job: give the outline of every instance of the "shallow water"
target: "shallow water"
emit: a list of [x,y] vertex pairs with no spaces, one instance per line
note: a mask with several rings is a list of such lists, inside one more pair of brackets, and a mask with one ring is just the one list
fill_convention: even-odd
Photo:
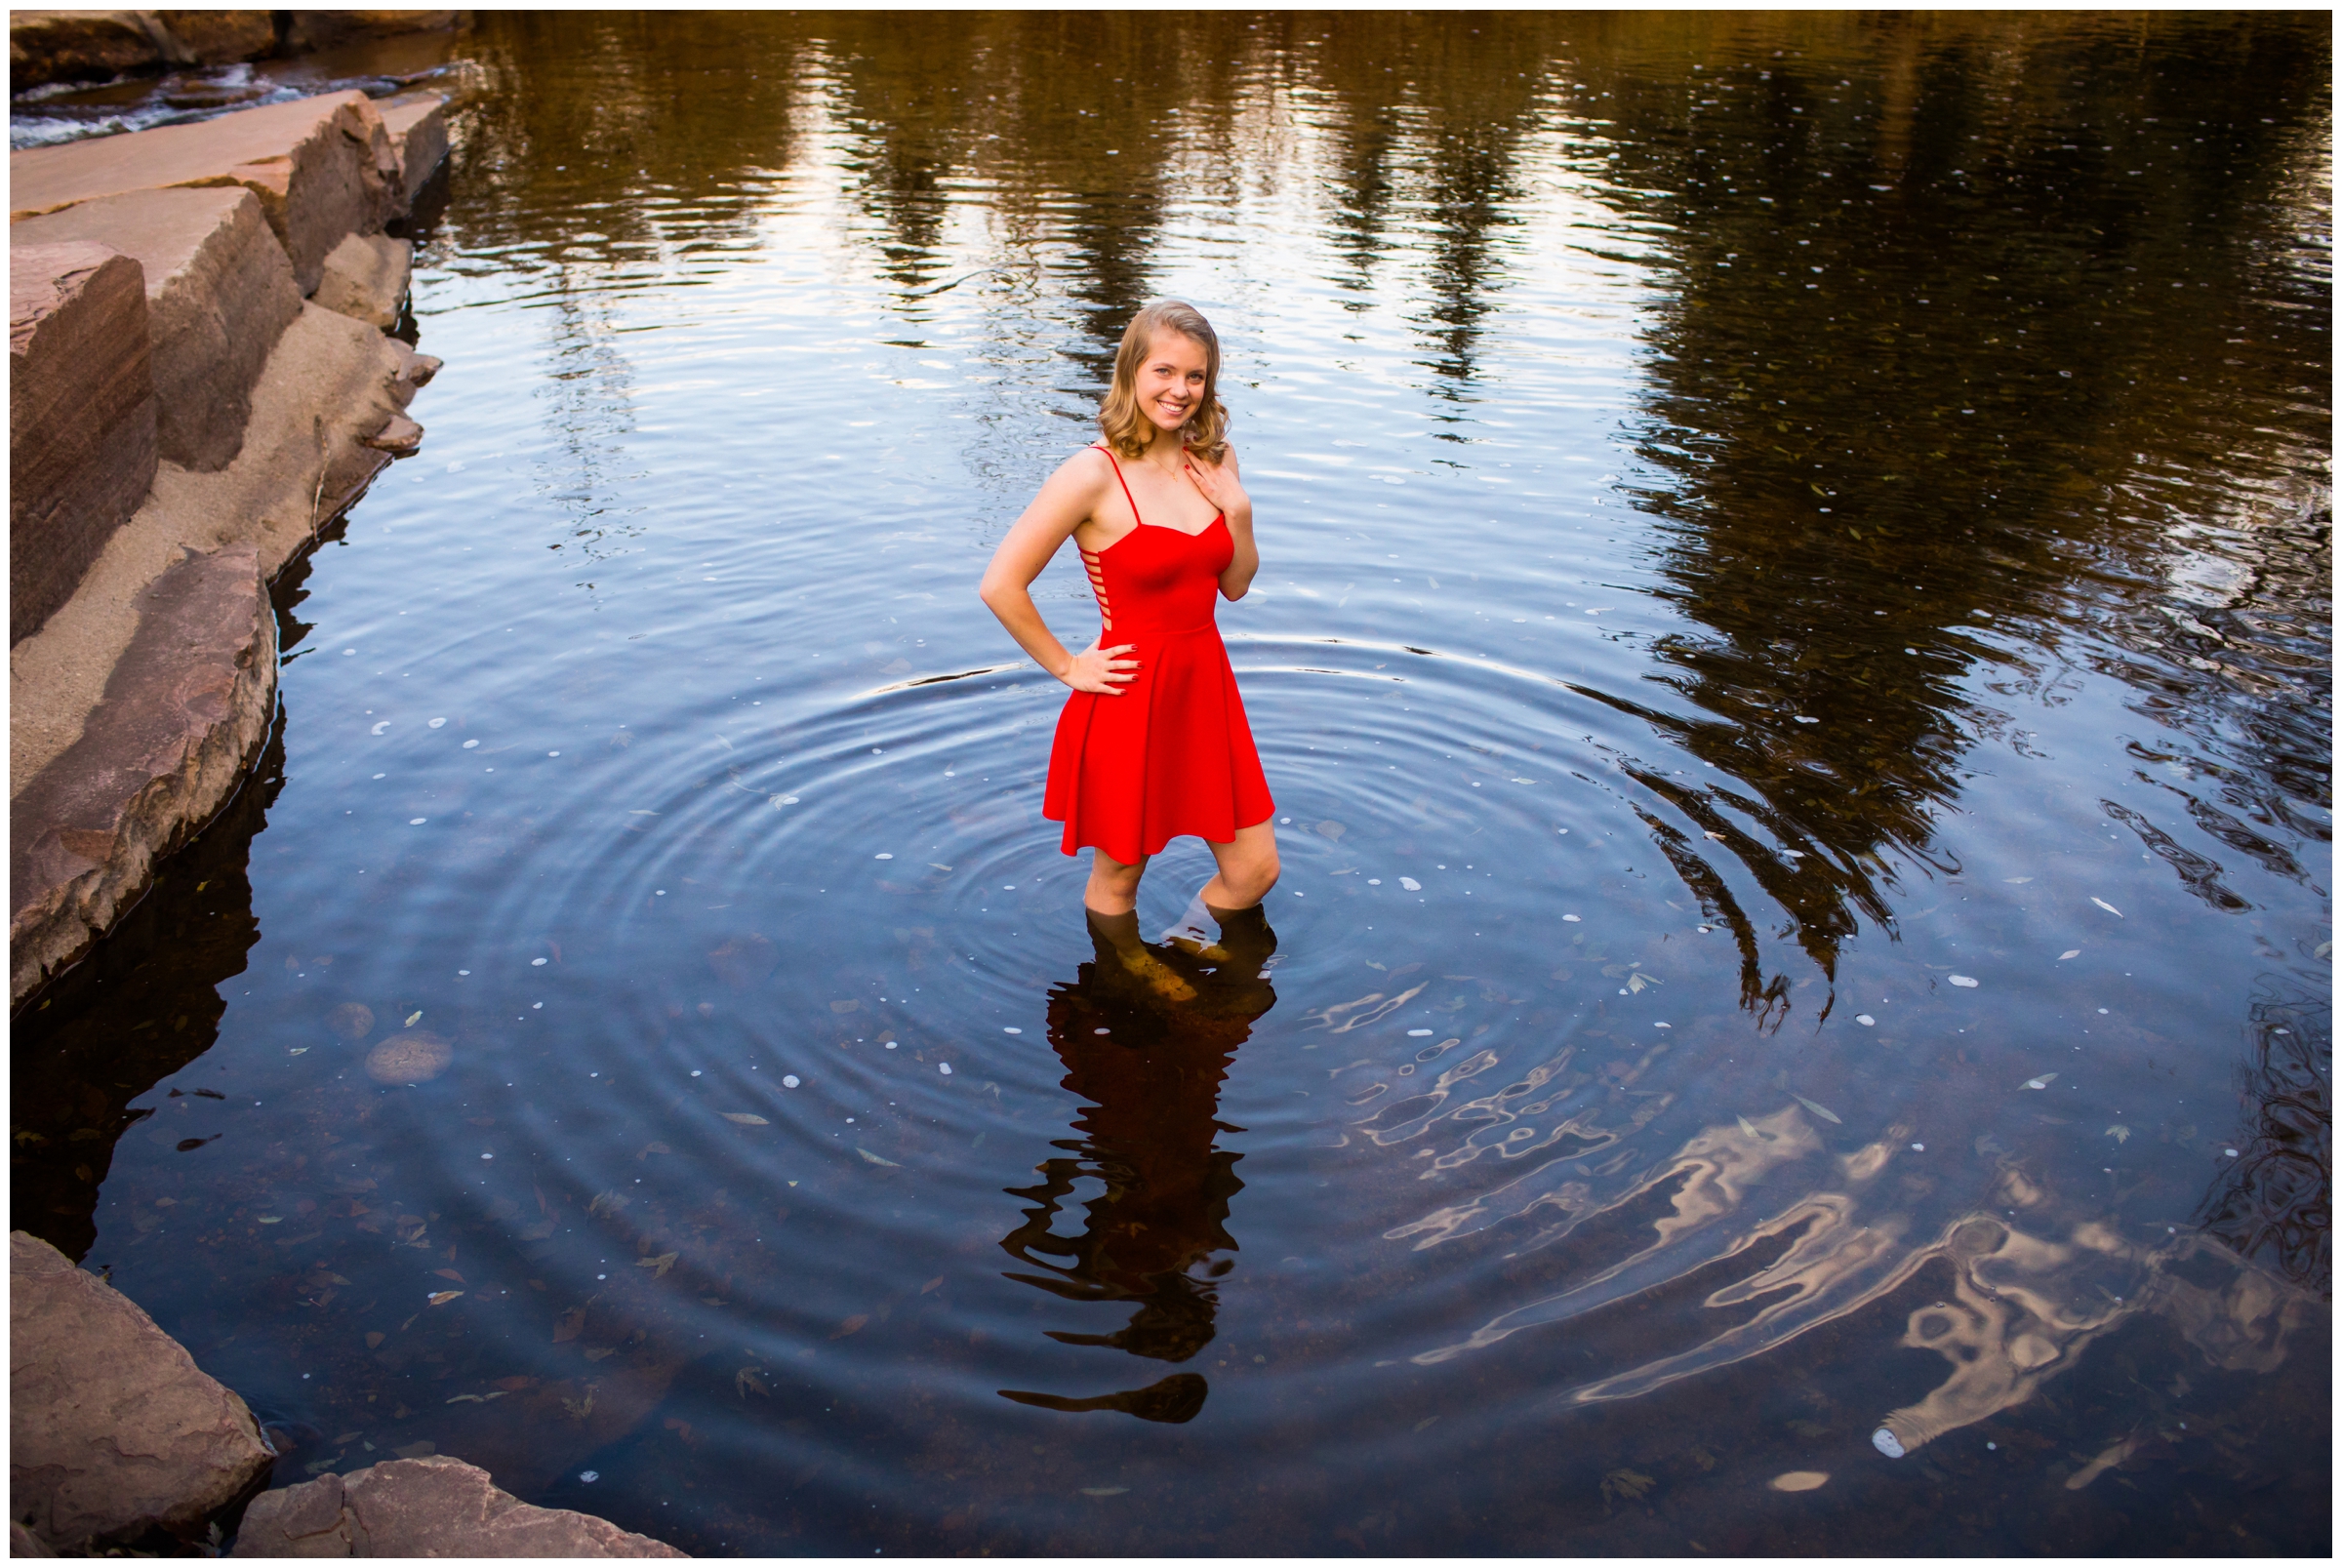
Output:
[[[846,20],[482,16],[485,83],[420,229],[415,324],[447,366],[414,410],[431,431],[286,583],[282,728],[252,785],[104,947],[17,1023],[15,1220],[101,1266],[288,1440],[279,1481],[433,1444],[535,1502],[588,1508],[699,1552],[2323,1551],[2329,1542],[2330,784],[2327,30],[2320,19],[1316,18]],[[1060,693],[973,598],[989,550],[1084,425],[1122,319],[1160,293],[1213,315],[1265,558],[1255,593],[1220,615],[1278,803],[1285,880],[1219,953],[1095,946],[1038,797]],[[1160,856],[1141,898],[1145,935],[1172,921],[1209,869],[1192,840]],[[1070,557],[1036,590],[1069,641],[1096,623]],[[408,1060],[449,1058],[428,1082],[378,1084],[370,1053]]]

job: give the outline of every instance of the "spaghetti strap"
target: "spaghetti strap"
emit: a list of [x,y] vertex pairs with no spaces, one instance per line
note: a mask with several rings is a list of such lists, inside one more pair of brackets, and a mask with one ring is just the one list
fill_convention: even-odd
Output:
[[1127,482],[1110,448],[1103,443],[1094,443],[1093,447],[1108,456],[1133,513],[1134,523],[1143,526],[1143,521],[1135,503],[1135,499],[1128,490]]

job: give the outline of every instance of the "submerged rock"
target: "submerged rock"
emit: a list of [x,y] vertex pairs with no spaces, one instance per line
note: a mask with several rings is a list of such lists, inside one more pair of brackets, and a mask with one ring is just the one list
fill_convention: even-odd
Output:
[[443,1073],[452,1062],[453,1042],[429,1031],[409,1029],[385,1038],[371,1051],[366,1060],[367,1072],[378,1081],[388,1084],[412,1084],[430,1080]]
[[677,1548],[582,1512],[530,1506],[496,1487],[488,1471],[445,1456],[387,1461],[345,1475],[328,1474],[296,1486],[263,1494],[249,1506],[231,1555],[241,1557],[683,1557]]
[[12,1516],[54,1548],[74,1550],[161,1529],[189,1540],[202,1536],[207,1521],[262,1480],[274,1459],[245,1402],[208,1375],[136,1305],[39,1239],[18,1230],[11,1235],[10,1311]]

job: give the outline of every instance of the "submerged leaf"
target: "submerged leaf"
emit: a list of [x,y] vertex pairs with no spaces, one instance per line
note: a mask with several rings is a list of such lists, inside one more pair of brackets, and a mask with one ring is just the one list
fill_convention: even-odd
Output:
[[2080,955],[2081,949],[2067,949],[2059,955],[2058,961],[2066,961]]
[[752,1391],[762,1396],[770,1398],[770,1391],[755,1367],[743,1367],[736,1373],[735,1382],[736,1391],[743,1397]]
[[2120,1124],[2114,1124],[2107,1128],[2104,1136],[2110,1136],[2116,1139],[2119,1145],[2125,1144],[2132,1131],[2127,1126]]
[[874,1165],[891,1168],[901,1168],[899,1163],[883,1157],[858,1146],[855,1150],[863,1159]]
[[1757,1128],[1744,1115],[1735,1116],[1740,1129],[1749,1138],[1761,1141],[1762,1136]]
[[636,1266],[654,1270],[654,1278],[662,1278],[675,1264],[678,1254],[673,1252],[654,1257],[644,1257],[636,1260]]
[[836,1331],[828,1337],[833,1340],[850,1336],[866,1326],[869,1319],[868,1314],[856,1314],[844,1320]]
[[2051,1071],[2028,1080],[2019,1086],[2023,1090],[2045,1090],[2048,1085],[2059,1077],[2059,1072]]
[[1603,1498],[1624,1501],[1639,1499],[1655,1485],[1655,1478],[1625,1467],[1618,1467],[1604,1474],[1600,1484],[1600,1491]]
[[434,1307],[441,1306],[465,1294],[465,1292],[459,1290],[436,1292],[427,1297],[428,1305]]
[[721,1113],[726,1120],[745,1126],[763,1126],[770,1125],[767,1119],[751,1113],[734,1112],[730,1113]]
[[1832,1123],[1842,1125],[1841,1118],[1827,1107],[1813,1101],[1793,1092],[1793,1098],[1811,1111]]
[[576,1339],[585,1327],[586,1313],[584,1307],[573,1307],[564,1312],[556,1321],[553,1332],[553,1343],[560,1344]]

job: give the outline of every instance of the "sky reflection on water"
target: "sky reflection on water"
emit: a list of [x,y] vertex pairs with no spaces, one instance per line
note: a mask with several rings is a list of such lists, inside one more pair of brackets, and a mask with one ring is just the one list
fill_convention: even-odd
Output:
[[[279,1479],[429,1441],[535,1501],[586,1508],[697,1551],[2318,1551],[2327,1541],[2330,1099],[2329,171],[2325,32],[2297,18],[1195,17],[1176,32],[1091,16],[770,18],[487,16],[472,47],[487,75],[424,231],[416,320],[445,369],[416,410],[432,432],[283,588],[283,727],[256,786],[18,1036],[17,1221],[88,1257],[300,1442]],[[1059,689],[1024,665],[972,596],[981,563],[1046,469],[1078,443],[1122,321],[1167,292],[1214,316],[1265,551],[1257,592],[1221,615],[1280,806],[1287,880],[1217,959],[1093,933],[1037,801]],[[402,1028],[453,1043],[444,1077],[386,1087],[364,1064]],[[1140,909],[1151,936],[1207,874],[1192,843],[1162,856]],[[1066,636],[1095,613],[1065,561],[1035,594]]]

